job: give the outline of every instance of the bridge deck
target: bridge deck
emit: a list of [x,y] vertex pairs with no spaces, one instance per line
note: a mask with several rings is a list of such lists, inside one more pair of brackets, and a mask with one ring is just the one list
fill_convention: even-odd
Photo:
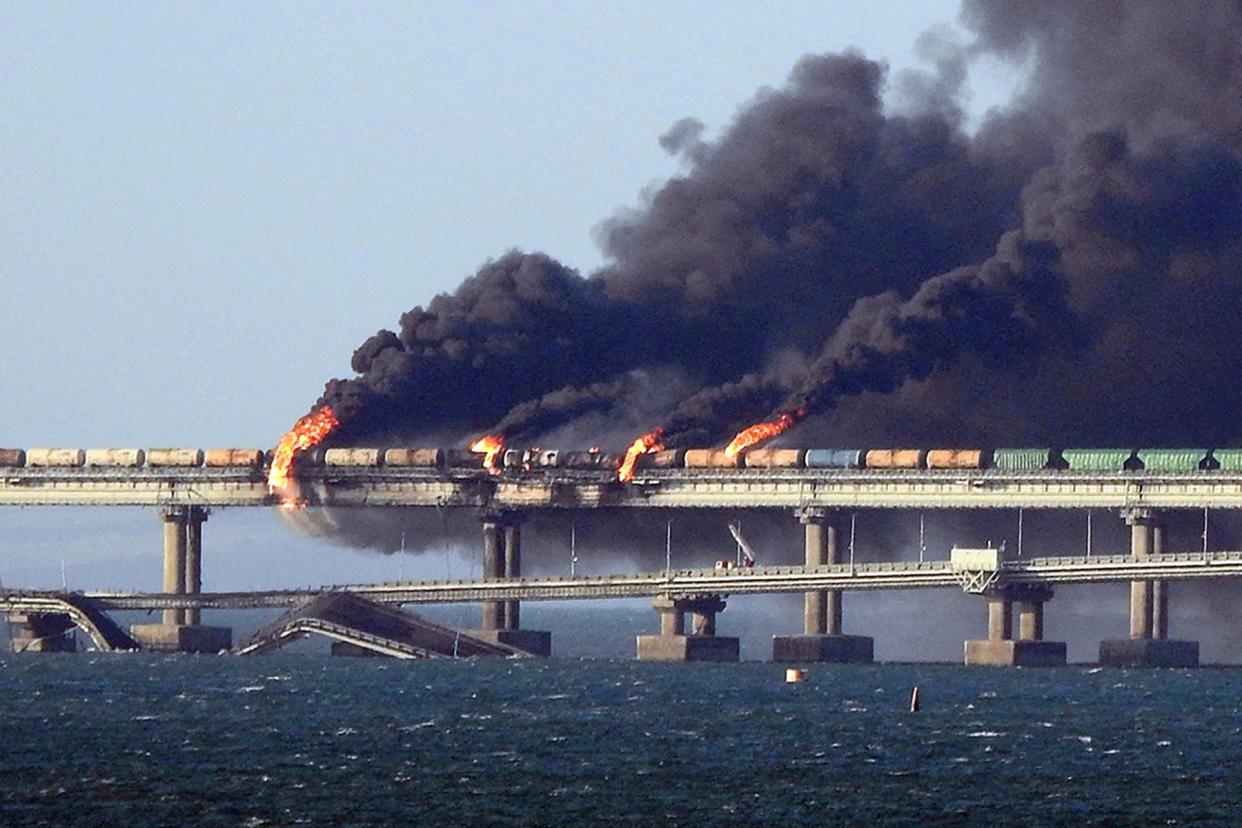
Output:
[[[1130,472],[1113,473],[1049,471],[1018,474],[989,470],[921,470],[913,471],[786,469],[695,470],[648,470],[626,485],[598,472],[548,471],[496,476],[465,470],[443,472],[427,469],[333,469],[304,473],[298,480],[302,496],[310,504],[344,508],[367,507],[458,507],[516,509],[814,507],[837,508],[1242,508],[1242,473],[1214,471],[1182,473]],[[5,470],[0,477],[0,505],[55,505],[142,506],[184,505],[258,507],[278,505],[279,499],[268,493],[261,469],[67,469],[25,468]]]
[[[715,594],[795,593],[821,589],[854,590],[941,588],[962,586],[963,579],[946,560],[922,562],[887,562],[818,566],[773,566],[726,570],[694,570],[581,577],[535,577],[488,580],[411,581],[301,589],[179,595],[126,592],[89,592],[82,594],[96,606],[108,609],[154,609],[194,607],[216,609],[299,607],[327,592],[346,592],[381,604],[406,604],[476,602],[488,600],[568,600]],[[1006,583],[1055,584],[1242,577],[1242,551],[1165,554],[1139,560],[1127,555],[1053,557],[1006,561],[1001,576]],[[46,591],[0,590],[0,612],[23,600],[60,595]]]

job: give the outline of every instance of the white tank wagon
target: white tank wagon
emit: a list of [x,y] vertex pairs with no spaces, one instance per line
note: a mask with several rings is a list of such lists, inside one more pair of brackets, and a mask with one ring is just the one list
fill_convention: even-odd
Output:
[[147,450],[147,462],[150,467],[198,467],[203,464],[204,454],[203,449],[179,448],[152,448]]
[[142,467],[146,461],[146,452],[139,448],[92,448],[85,451],[85,465],[91,467],[108,467],[131,468]]
[[398,467],[442,467],[445,463],[445,454],[443,450],[438,448],[391,448],[384,452],[384,465]]
[[323,465],[328,466],[361,467],[379,467],[382,463],[384,450],[377,448],[332,448],[325,450],[323,457]]
[[86,462],[86,451],[79,448],[32,448],[27,451],[27,466],[32,467],[82,467]]
[[214,468],[238,468],[247,467],[256,468],[262,466],[265,460],[264,450],[256,449],[226,448],[224,449],[209,449],[204,452],[204,466]]

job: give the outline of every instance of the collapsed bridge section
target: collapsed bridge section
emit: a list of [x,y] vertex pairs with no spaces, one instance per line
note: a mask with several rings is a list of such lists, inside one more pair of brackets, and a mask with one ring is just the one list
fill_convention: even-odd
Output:
[[386,656],[405,659],[484,656],[501,657],[523,657],[531,654],[512,646],[482,639],[430,621],[417,615],[346,593],[327,593],[261,628],[233,651],[239,655],[249,655],[270,652],[302,638],[317,634],[332,641],[334,654]]

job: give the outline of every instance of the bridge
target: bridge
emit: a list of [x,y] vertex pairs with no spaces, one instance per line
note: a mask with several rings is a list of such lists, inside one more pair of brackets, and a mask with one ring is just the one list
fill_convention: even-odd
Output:
[[[1197,509],[1242,509],[1242,474],[1208,470],[1182,473],[1041,471],[1017,474],[993,470],[675,469],[642,471],[630,483],[622,484],[611,475],[592,471],[538,470],[520,474],[490,475],[483,471],[346,467],[306,470],[295,479],[306,503],[337,508],[384,507],[426,507],[507,510],[624,508],[711,509],[761,508],[1002,509],[1024,508]],[[167,468],[119,469],[113,468],[8,468],[0,478],[0,506],[274,507],[281,499],[269,493],[263,469]]]
[[[347,594],[377,603],[398,605],[503,601],[546,601],[660,597],[679,598],[705,594],[736,595],[809,592],[821,590],[854,591],[959,587],[976,595],[1001,586],[1118,582],[1153,579],[1165,581],[1242,576],[1242,550],[1206,553],[1159,554],[1139,561],[1128,555],[1046,557],[1004,561],[998,570],[967,570],[949,560],[917,562],[879,562],[817,566],[758,566],[751,568],[671,570],[648,573],[567,577],[557,576],[488,580],[432,580],[334,585],[311,588],[172,595],[164,593],[89,591],[71,594],[103,610],[211,609],[216,610],[295,608],[326,594]],[[0,611],[8,611],[32,599],[53,600],[66,596],[65,592],[0,589]]]
[[[772,655],[779,660],[867,661],[871,659],[871,638],[843,634],[841,594],[850,590],[961,586],[965,571],[946,562],[843,564],[838,541],[841,515],[852,509],[1114,509],[1131,528],[1130,555],[1032,559],[977,569],[975,591],[986,594],[989,604],[988,638],[966,648],[966,663],[1013,664],[1064,663],[1064,645],[1042,641],[1043,608],[1058,583],[1130,581],[1130,639],[1101,644],[1102,663],[1197,664],[1197,642],[1169,640],[1167,581],[1241,576],[1242,568],[1234,552],[1166,556],[1162,512],[1178,509],[1242,509],[1242,473],[1227,471],[1069,471],[802,469],[646,469],[624,485],[609,472],[547,468],[493,475],[481,470],[398,467],[323,467],[301,470],[295,480],[302,504],[335,508],[451,508],[471,510],[483,520],[483,580],[360,585],[344,589],[381,605],[471,601],[482,603],[482,624],[473,634],[498,646],[549,652],[548,635],[520,628],[521,601],[650,596],[661,617],[661,634],[638,639],[639,658],[687,660],[736,657],[736,650],[714,638],[715,615],[724,607],[721,597],[768,592],[804,592],[804,634],[777,638]],[[202,526],[213,508],[277,506],[261,468],[91,468],[28,467],[7,469],[0,478],[0,506],[142,506],[159,508],[164,522],[164,588],[161,594],[90,593],[85,597],[101,610],[132,608],[163,610],[163,623],[133,627],[133,638],[150,649],[215,651],[232,645],[229,630],[199,624],[200,611],[251,606],[297,607],[320,592],[205,593],[201,588]],[[630,574],[590,579],[521,577],[521,522],[529,512],[607,509],[741,509],[786,509],[804,524],[804,566]],[[19,637],[34,639],[39,613],[20,615]],[[694,616],[688,633],[685,614]]]

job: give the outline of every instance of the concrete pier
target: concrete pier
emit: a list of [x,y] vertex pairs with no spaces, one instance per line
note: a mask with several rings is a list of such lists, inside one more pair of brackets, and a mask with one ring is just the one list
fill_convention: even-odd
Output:
[[[773,662],[814,662],[869,663],[874,660],[874,641],[871,637],[843,635],[842,593],[838,590],[819,590],[804,593],[804,634],[792,636],[773,636]],[[804,560],[807,567],[840,563],[837,527],[826,510],[810,508],[799,511],[799,518],[804,527]]]
[[[715,636],[716,615],[725,608],[725,601],[716,595],[682,598],[655,598],[652,606],[660,615],[660,635],[637,635],[637,658],[641,661],[672,661],[681,662],[698,661],[735,662],[739,660],[739,642],[737,638]],[[686,632],[685,615],[692,612],[693,618],[690,634]]]
[[[1099,663],[1104,666],[1133,667],[1194,667],[1199,665],[1199,646],[1197,641],[1169,640],[1169,585],[1161,581],[1136,581],[1131,583],[1130,598],[1130,638],[1100,641]],[[1159,513],[1148,509],[1130,509],[1122,512],[1122,516],[1131,529],[1131,556],[1139,560],[1164,553],[1164,528]]]
[[[474,637],[522,650],[533,655],[545,657],[551,655],[551,632],[520,629],[520,600],[510,599],[502,601],[483,601],[481,628],[470,632]],[[486,515],[483,520],[484,549],[483,576],[485,580],[505,578],[516,579],[522,576],[520,514],[506,513],[499,515]]]
[[[207,519],[209,511],[206,507],[187,507],[168,507],[159,514],[163,523],[163,591],[171,595],[190,595],[202,593],[202,525]],[[199,609],[164,609],[161,624],[132,625],[131,636],[146,649],[162,652],[196,652],[215,653],[232,647],[231,628],[201,625]]]
[[[483,559],[482,576],[484,580],[495,580],[504,576],[504,528],[497,518],[489,516],[483,521]],[[504,603],[497,601],[483,601],[482,608],[481,630],[498,630],[504,628]]]
[[11,652],[24,653],[74,652],[76,648],[76,640],[72,633],[75,628],[73,621],[66,613],[19,613],[8,613]]
[[[1043,641],[1043,623],[1044,605],[1053,595],[1051,588],[1033,585],[1004,587],[988,596],[988,639],[965,641],[964,663],[968,665],[1003,666],[1063,666],[1066,662],[1066,643]],[[1013,636],[1014,609],[1017,608],[1017,639]]]

